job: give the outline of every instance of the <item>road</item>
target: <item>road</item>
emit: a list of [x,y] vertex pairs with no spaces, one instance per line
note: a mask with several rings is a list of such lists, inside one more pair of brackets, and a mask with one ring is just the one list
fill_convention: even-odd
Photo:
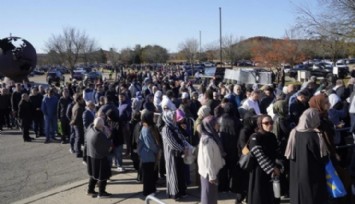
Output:
[[30,143],[24,143],[20,132],[16,130],[7,130],[5,129],[0,137],[0,178],[1,182],[0,189],[0,197],[1,203],[10,203],[45,191],[49,189],[69,183],[87,178],[86,167],[82,164],[82,160],[75,157],[75,155],[69,153],[69,145],[57,143],[44,144],[44,137],[39,138]]
[[[86,167],[82,164],[82,160],[76,158],[74,154],[69,154],[69,144],[52,143],[48,144],[44,144],[44,137],[39,138],[30,143],[24,143],[22,137],[20,130],[7,130],[6,127],[0,136],[0,178],[1,182],[0,189],[0,203],[10,203],[45,191],[49,189],[69,183],[87,178]],[[30,77],[30,81],[38,83],[45,83],[45,76],[37,76],[33,77]],[[33,133],[31,136],[34,137]]]

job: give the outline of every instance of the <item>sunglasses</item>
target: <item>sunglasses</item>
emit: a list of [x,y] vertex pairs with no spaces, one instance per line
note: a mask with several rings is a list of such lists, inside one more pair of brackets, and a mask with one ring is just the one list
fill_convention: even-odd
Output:
[[274,122],[272,121],[265,121],[267,122],[262,122],[262,124],[267,125],[273,125]]

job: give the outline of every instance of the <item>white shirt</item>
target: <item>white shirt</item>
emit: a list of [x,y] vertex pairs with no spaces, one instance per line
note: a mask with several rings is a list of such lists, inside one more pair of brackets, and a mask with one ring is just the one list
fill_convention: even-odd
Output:
[[253,100],[249,98],[247,100],[246,99],[242,105],[242,109],[243,108],[247,110],[254,109],[255,113],[258,115],[260,115],[261,114],[258,102]]
[[208,176],[209,180],[216,180],[220,169],[225,165],[225,161],[222,156],[220,152],[220,150],[217,144],[213,139],[209,138],[207,144],[203,144],[202,139],[203,141],[202,137],[199,144],[198,157],[198,171],[201,176],[205,178]]

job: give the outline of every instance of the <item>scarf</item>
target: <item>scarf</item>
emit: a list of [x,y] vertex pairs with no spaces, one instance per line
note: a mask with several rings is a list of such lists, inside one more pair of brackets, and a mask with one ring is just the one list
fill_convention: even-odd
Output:
[[222,142],[219,137],[217,131],[215,130],[215,126],[217,123],[217,118],[213,116],[208,116],[202,120],[202,134],[200,134],[206,138],[203,138],[201,137],[203,145],[208,143],[208,138],[210,138],[214,140],[217,144],[219,148],[221,155],[224,157],[226,154],[223,147]]
[[318,109],[310,108],[303,112],[303,113],[300,118],[299,123],[291,132],[288,141],[285,153],[285,157],[288,159],[293,159],[295,158],[296,132],[317,132],[319,140],[320,150],[320,156],[323,157],[327,155],[328,155],[328,150],[325,143],[321,132],[317,129],[320,125],[320,120],[319,113]]
[[153,102],[156,107],[159,107],[161,105],[162,97],[162,92],[158,90],[159,91],[156,91],[154,95],[154,99]]
[[175,121],[174,122],[174,117],[175,111],[168,110],[164,110],[166,111],[163,111],[162,119],[166,125],[170,128],[175,131],[178,128]]
[[317,109],[320,113],[322,115],[327,115],[327,110],[326,110],[323,108],[325,103],[326,103],[327,99],[327,96],[324,94],[321,93],[317,95],[312,97],[309,101],[309,107],[312,108]]
[[276,101],[273,105],[273,110],[274,114],[276,114],[281,117],[286,118],[288,113],[288,109],[287,102],[284,100],[278,100],[280,101]]

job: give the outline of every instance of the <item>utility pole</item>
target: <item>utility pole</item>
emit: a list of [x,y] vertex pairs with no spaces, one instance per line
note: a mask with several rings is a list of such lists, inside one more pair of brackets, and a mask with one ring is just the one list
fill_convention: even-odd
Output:
[[220,25],[220,63],[222,66],[222,14],[221,7],[219,7],[219,19],[220,23],[219,21]]
[[199,32],[199,61],[201,61],[201,55],[202,51],[201,44],[201,29]]

